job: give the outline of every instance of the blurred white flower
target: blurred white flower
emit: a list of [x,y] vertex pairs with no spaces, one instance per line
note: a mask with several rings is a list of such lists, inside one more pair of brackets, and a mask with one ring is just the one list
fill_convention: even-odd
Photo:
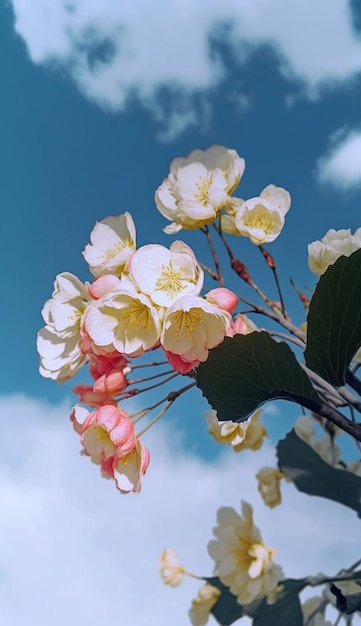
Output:
[[178,557],[174,550],[170,548],[166,548],[162,553],[158,561],[160,567],[160,571],[163,583],[175,587],[182,583],[185,572],[184,568],[180,564]]
[[361,247],[361,228],[358,228],[352,236],[350,229],[343,229],[337,231],[333,229],[328,230],[324,237],[320,240],[312,242],[308,247],[308,261],[309,269],[317,275],[321,275],[341,256],[349,256]]
[[258,420],[262,410],[258,410],[254,413],[246,420],[242,422],[224,421],[219,421],[217,417],[217,412],[213,410],[206,413],[206,419],[208,423],[208,431],[214,438],[217,442],[232,446],[234,450],[238,452],[244,449],[251,449],[255,450],[261,447],[264,437],[267,433],[266,428]]
[[324,603],[324,599],[318,596],[314,596],[306,600],[302,605],[302,612],[306,622],[307,620],[307,626],[332,626],[331,622],[325,620],[324,614],[325,608]]
[[208,431],[214,438],[217,442],[233,446],[236,446],[243,442],[246,436],[247,429],[250,424],[250,417],[249,419],[239,423],[231,421],[218,421],[216,410],[208,411],[205,416],[208,424]]
[[315,430],[314,421],[310,417],[306,415],[301,415],[296,421],[294,425],[294,429],[297,435],[303,440],[310,445],[312,440],[315,435]]
[[257,471],[256,478],[258,481],[258,490],[265,504],[271,508],[273,508],[281,503],[280,481],[285,475],[277,468],[266,466]]
[[217,526],[212,530],[216,538],[208,543],[208,552],[215,561],[214,574],[218,576],[223,584],[229,587],[231,592],[237,597],[237,601],[242,605],[247,604],[258,598],[266,596],[269,603],[275,602],[279,585],[284,573],[280,567],[272,562],[276,550],[265,547],[259,529],[253,524],[253,509],[249,503],[242,501],[242,518],[232,507],[221,507],[217,513]]
[[340,458],[340,448],[327,434],[326,436],[321,437],[312,444],[313,449],[319,454],[324,461],[332,465],[336,465]]
[[192,602],[191,608],[188,613],[192,626],[205,626],[208,622],[211,610],[216,603],[221,593],[219,589],[207,583],[200,588],[196,597]]

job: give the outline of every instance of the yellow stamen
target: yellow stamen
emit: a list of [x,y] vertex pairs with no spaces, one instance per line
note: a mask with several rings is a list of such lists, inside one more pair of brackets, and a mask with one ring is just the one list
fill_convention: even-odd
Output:
[[153,329],[153,319],[150,311],[148,307],[140,302],[139,300],[135,300],[125,309],[119,313],[119,318],[123,320],[128,320],[129,327],[132,328],[135,326],[139,327],[140,331],[151,330]]
[[124,241],[120,241],[116,242],[113,246],[104,253],[104,256],[106,260],[112,259],[120,253],[124,248],[128,247],[132,247],[132,242],[130,238],[126,238]]
[[273,219],[272,219],[267,211],[261,209],[255,212],[250,213],[244,220],[245,226],[262,230],[264,233],[269,234],[274,231],[275,223]]
[[196,186],[198,190],[195,194],[194,198],[195,196],[196,201],[203,205],[205,208],[209,203],[209,198],[208,194],[209,188],[211,184],[211,179],[209,178],[200,178],[200,182],[196,183]]
[[162,269],[160,277],[157,279],[155,289],[159,291],[162,290],[166,292],[168,296],[172,297],[177,296],[179,292],[183,289],[183,282],[181,278],[184,270],[183,266],[177,270],[173,269],[172,260],[170,260],[167,266],[162,265]]
[[203,322],[202,314],[199,309],[192,309],[188,311],[181,310],[176,312],[175,316],[176,324],[176,332],[175,334],[178,339],[183,332],[188,339],[192,340],[193,334],[198,328],[198,324]]

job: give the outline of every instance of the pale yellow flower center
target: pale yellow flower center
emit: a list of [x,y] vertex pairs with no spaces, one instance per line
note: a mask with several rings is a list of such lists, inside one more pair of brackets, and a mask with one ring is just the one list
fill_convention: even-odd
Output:
[[266,234],[269,234],[273,232],[275,225],[275,223],[266,211],[258,211],[252,213],[245,218],[244,221],[245,226],[258,229],[262,231]]
[[177,296],[179,292],[183,289],[182,281],[181,279],[184,269],[185,268],[181,267],[177,270],[173,269],[172,260],[170,260],[167,266],[163,265],[162,266],[161,276],[157,279],[156,284],[155,290],[161,290],[166,292],[168,296],[172,297]]
[[199,203],[206,207],[209,203],[208,191],[211,184],[211,179],[209,178],[200,178],[200,182],[195,183],[198,190],[195,194],[195,200]]
[[104,254],[105,259],[109,260],[114,258],[118,254],[125,248],[128,247],[132,247],[132,242],[130,238],[127,238],[123,241],[119,241],[113,245],[113,247],[107,250]]
[[140,331],[142,332],[146,330],[152,331],[153,327],[153,319],[150,311],[148,307],[140,302],[141,301],[136,300],[131,303],[126,309],[121,311],[118,317],[123,320],[127,320],[130,328],[133,328],[135,326],[139,327]]
[[100,440],[104,445],[112,444],[108,431],[103,427],[99,425],[98,424],[95,428],[96,439]]
[[184,333],[186,337],[190,340],[192,340],[193,334],[197,329],[199,324],[203,322],[202,314],[199,309],[192,309],[188,311],[181,310],[176,312],[175,316],[176,326],[176,337]]
[[249,568],[248,569],[248,573],[251,578],[256,578],[260,576],[264,572],[264,568],[266,563],[272,560],[276,550],[267,548],[264,544],[255,544],[247,551],[252,560]]

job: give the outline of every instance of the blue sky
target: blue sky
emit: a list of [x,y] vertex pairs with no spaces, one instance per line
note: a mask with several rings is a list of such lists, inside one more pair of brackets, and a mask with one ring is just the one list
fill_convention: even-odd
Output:
[[[79,459],[67,420],[72,399],[71,382],[61,386],[40,377],[35,344],[36,332],[42,324],[40,310],[51,293],[55,274],[67,270],[86,280],[91,278],[81,254],[96,220],[130,210],[136,223],[138,244],[159,243],[169,246],[174,239],[161,232],[166,223],[154,206],[154,192],[168,172],[170,160],[216,143],[233,148],[246,159],[246,170],[236,195],[252,198],[270,183],[287,188],[293,201],[282,235],[269,248],[276,258],[289,309],[297,325],[304,321],[303,309],[287,284],[290,274],[300,286],[314,287],[315,279],[307,268],[307,244],[322,237],[329,228],[359,228],[361,207],[361,11],[356,1],[267,0],[210,2],[188,0],[147,3],[143,0],[134,2],[38,0],[11,0],[0,3],[0,48],[2,72],[2,97],[0,103],[0,204],[3,208],[2,264],[5,300],[1,312],[5,356],[0,385],[2,410],[10,444],[13,436],[25,444],[19,475],[13,458],[6,457],[3,473],[9,505],[8,530],[18,506],[38,514],[35,502],[21,499],[27,482],[36,495],[59,491],[65,507],[50,506],[49,520],[67,518],[76,499],[65,490],[69,476],[59,475],[56,483],[43,483],[35,458],[25,442],[43,429],[44,445],[54,446],[54,458],[59,454],[53,439],[57,428],[73,450],[74,482],[88,480],[75,521],[80,528],[91,500],[92,480],[107,511],[127,511],[127,499],[118,505],[117,498],[94,472],[89,480],[85,459]],[[227,464],[236,463],[207,438],[204,420],[205,403],[196,392],[187,400],[182,400],[152,440],[169,472],[169,455],[163,449],[168,438],[177,442],[179,464],[187,460],[199,472],[226,471]],[[46,624],[49,613],[32,606],[27,617],[14,610],[11,593],[21,593],[25,582],[15,575],[5,559],[4,572],[7,625]],[[258,251],[247,240],[231,238],[236,254],[248,265],[261,288],[270,294],[274,288]],[[284,430],[299,410],[281,403],[264,417],[271,434]],[[192,556],[197,538],[208,536],[223,493],[220,488],[209,501],[211,521],[203,519],[206,529],[195,536],[191,547],[182,539],[182,547]],[[199,258],[209,264],[209,254],[199,233],[181,233],[181,237],[194,248]],[[232,277],[228,284],[249,298],[253,295]],[[227,493],[236,508],[240,496],[234,483]],[[152,588],[162,598],[175,595],[154,582]],[[280,515],[257,504],[263,517]],[[132,615],[132,625],[141,626],[146,618]],[[35,433],[23,412],[28,403]],[[75,600],[69,591],[66,601],[73,610]],[[163,535],[158,531],[159,552],[164,548]],[[94,521],[102,533],[108,521]],[[87,564],[87,548],[77,556]],[[32,444],[41,456],[39,437]],[[166,483],[164,503],[171,498]],[[203,554],[198,561],[211,568]],[[21,428],[9,419],[9,410]],[[162,625],[159,614],[153,623]],[[145,507],[152,507],[148,494]],[[171,523],[158,502],[163,517]],[[156,491],[153,477],[150,492]]]

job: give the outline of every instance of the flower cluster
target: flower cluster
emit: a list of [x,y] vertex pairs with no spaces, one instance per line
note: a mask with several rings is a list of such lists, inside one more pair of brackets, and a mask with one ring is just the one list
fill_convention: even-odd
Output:
[[209,350],[220,343],[226,336],[238,332],[240,322],[233,322],[231,314],[239,299],[228,289],[220,288],[209,291],[203,298],[200,294],[204,280],[203,271],[190,247],[181,241],[176,241],[168,248],[154,243],[137,248],[135,226],[130,213],[117,216],[109,217],[96,224],[83,254],[95,279],[90,283],[83,283],[74,275],[66,272],[57,276],[52,297],[45,303],[42,313],[46,325],[38,333],[37,345],[40,358],[40,372],[44,376],[60,382],[68,380],[86,363],[94,382],[90,385],[81,384],[74,387],[80,401],[96,410],[85,417],[80,407],[76,408],[71,417],[86,455],[101,466],[103,475],[113,477],[121,492],[140,491],[141,479],[149,464],[149,453],[135,432],[132,418],[118,407],[116,395],[127,393],[128,377],[133,365],[128,361],[160,346],[175,373],[186,374],[208,357]]
[[195,149],[186,157],[180,157],[173,160],[170,166],[170,173],[157,190],[155,194],[155,202],[160,213],[172,223],[163,230],[171,235],[182,229],[196,229],[212,223],[218,218],[224,232],[247,237],[256,245],[274,241],[284,226],[285,216],[291,205],[290,194],[283,188],[270,185],[263,189],[258,196],[245,200],[232,196],[242,177],[245,167],[245,161],[235,151],[216,144],[204,151]]

